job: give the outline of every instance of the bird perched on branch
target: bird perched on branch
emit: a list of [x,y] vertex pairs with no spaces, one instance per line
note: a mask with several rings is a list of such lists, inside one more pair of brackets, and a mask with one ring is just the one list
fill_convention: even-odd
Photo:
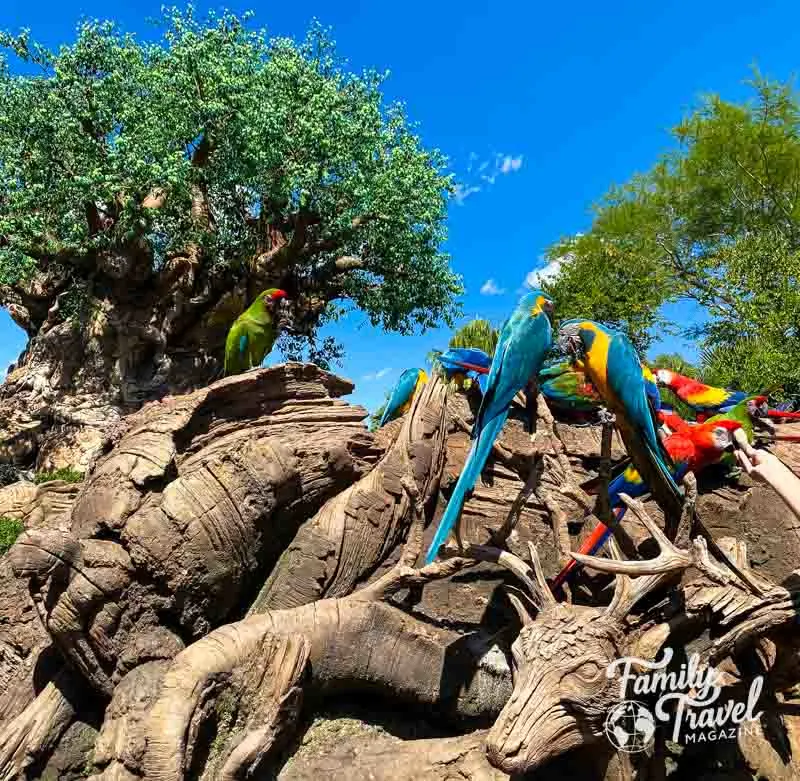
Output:
[[278,327],[276,323],[280,302],[287,298],[287,293],[281,289],[271,288],[259,294],[255,300],[236,320],[229,331],[226,341],[225,356],[225,375],[238,374],[259,366],[271,351],[278,334]]
[[[539,375],[539,389],[552,409],[567,413],[595,413],[603,406],[603,400],[588,376],[582,361],[578,359],[564,359],[545,365]],[[661,409],[661,401],[654,375],[646,365],[642,364],[641,368],[647,396],[653,409],[657,411]]]
[[416,392],[429,381],[427,375],[422,369],[412,368],[404,371],[400,376],[392,391],[383,411],[379,424],[380,427],[402,415],[409,409]]
[[[766,417],[768,412],[767,395],[753,395],[746,398],[730,408],[725,412],[711,417],[705,422],[711,424],[718,422],[731,421],[738,423],[746,436],[748,443],[752,445],[755,438],[753,419]],[[731,468],[737,467],[737,462],[733,452],[725,452],[720,462]]]
[[655,415],[649,396],[641,362],[632,344],[625,335],[589,320],[574,319],[563,322],[559,332],[559,345],[565,352],[583,361],[585,371],[610,411],[616,415],[617,424],[627,449],[638,471],[647,481],[656,497],[668,513],[677,519],[680,515],[682,499],[680,491],[672,475],[674,467],[658,435]]
[[657,382],[673,391],[683,403],[687,405],[702,418],[725,412],[735,405],[745,400],[748,396],[746,392],[728,390],[707,385],[693,379],[667,369],[657,369],[655,375]]
[[[729,454],[734,444],[733,432],[741,427],[738,421],[727,419],[712,421],[697,425],[690,425],[675,415],[668,415],[664,421],[674,432],[664,440],[664,446],[673,464],[673,477],[677,483],[689,471],[696,474],[713,464],[720,463],[725,456]],[[614,522],[619,524],[628,509],[619,496],[624,493],[633,498],[641,497],[650,490],[633,464],[629,464],[608,484],[609,502],[614,514]],[[600,521],[579,549],[579,553],[593,555],[603,547],[611,534],[611,529]],[[573,558],[553,580],[553,589],[560,586],[578,563]],[[589,494],[597,493],[601,481],[595,478],[582,484],[581,488]]]
[[575,412],[582,413],[596,412],[602,405],[602,399],[587,376],[581,361],[573,361],[568,359],[553,363],[543,368],[539,375],[539,389],[550,406],[559,411],[571,413]]
[[473,444],[427,553],[425,562],[430,563],[436,556],[439,549],[458,522],[466,495],[473,487],[485,465],[493,445],[507,418],[510,406],[516,394],[538,375],[543,361],[552,344],[552,329],[548,315],[552,310],[552,301],[540,291],[533,291],[523,296],[501,331],[488,376],[487,386],[472,431]]
[[491,361],[491,357],[481,349],[468,347],[452,347],[437,356],[436,360],[441,367],[447,380],[455,380],[460,386],[466,378],[477,382],[482,392],[485,392],[487,378]]

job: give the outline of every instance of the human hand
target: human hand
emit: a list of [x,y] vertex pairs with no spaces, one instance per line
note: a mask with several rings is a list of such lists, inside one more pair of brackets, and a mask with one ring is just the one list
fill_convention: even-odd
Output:
[[735,455],[739,463],[747,474],[758,481],[773,484],[776,480],[780,480],[783,473],[789,472],[788,468],[784,465],[778,457],[768,451],[751,448],[749,454],[741,450],[736,450]]

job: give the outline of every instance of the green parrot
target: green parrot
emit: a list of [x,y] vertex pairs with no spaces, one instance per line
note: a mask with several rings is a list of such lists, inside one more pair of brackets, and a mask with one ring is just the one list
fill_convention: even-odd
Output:
[[[742,429],[745,433],[750,444],[754,442],[754,433],[753,418],[763,416],[767,408],[767,396],[761,395],[754,395],[746,398],[732,407],[726,412],[710,417],[707,422],[714,422],[722,420],[732,420],[740,423]],[[731,469],[737,469],[737,463],[733,453],[727,451],[719,461]]]
[[225,358],[225,375],[238,374],[259,366],[271,350],[278,334],[278,329],[273,319],[279,300],[287,298],[287,293],[281,289],[271,288],[260,293],[246,311],[241,314],[233,324],[226,339]]

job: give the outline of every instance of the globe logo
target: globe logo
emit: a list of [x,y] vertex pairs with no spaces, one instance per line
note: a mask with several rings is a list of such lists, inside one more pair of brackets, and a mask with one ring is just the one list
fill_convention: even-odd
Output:
[[626,699],[610,710],[605,722],[605,732],[612,745],[619,750],[628,753],[635,753],[643,751],[647,748],[653,739],[656,727],[653,715],[641,702]]

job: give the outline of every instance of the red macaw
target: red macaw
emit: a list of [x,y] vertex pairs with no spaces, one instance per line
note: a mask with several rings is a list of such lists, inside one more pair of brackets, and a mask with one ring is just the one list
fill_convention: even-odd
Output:
[[[662,412],[660,418],[674,433],[664,439],[664,446],[675,467],[673,475],[677,483],[688,470],[696,474],[712,464],[719,463],[724,455],[733,444],[733,432],[742,426],[737,420],[718,420],[690,426],[677,415]],[[609,498],[615,517],[615,523],[619,523],[627,509],[620,499],[620,494],[624,493],[634,498],[644,495],[649,489],[634,466],[631,464],[609,484]],[[578,551],[583,554],[594,554],[604,545],[612,530],[600,521]],[[562,584],[578,563],[573,558],[561,571],[551,584],[554,591]],[[583,486],[591,491],[591,484],[597,484],[596,479]]]
[[657,382],[673,391],[682,401],[701,416],[709,416],[728,411],[732,407],[748,397],[747,393],[740,391],[736,391],[713,387],[667,369],[656,369],[655,374]]

